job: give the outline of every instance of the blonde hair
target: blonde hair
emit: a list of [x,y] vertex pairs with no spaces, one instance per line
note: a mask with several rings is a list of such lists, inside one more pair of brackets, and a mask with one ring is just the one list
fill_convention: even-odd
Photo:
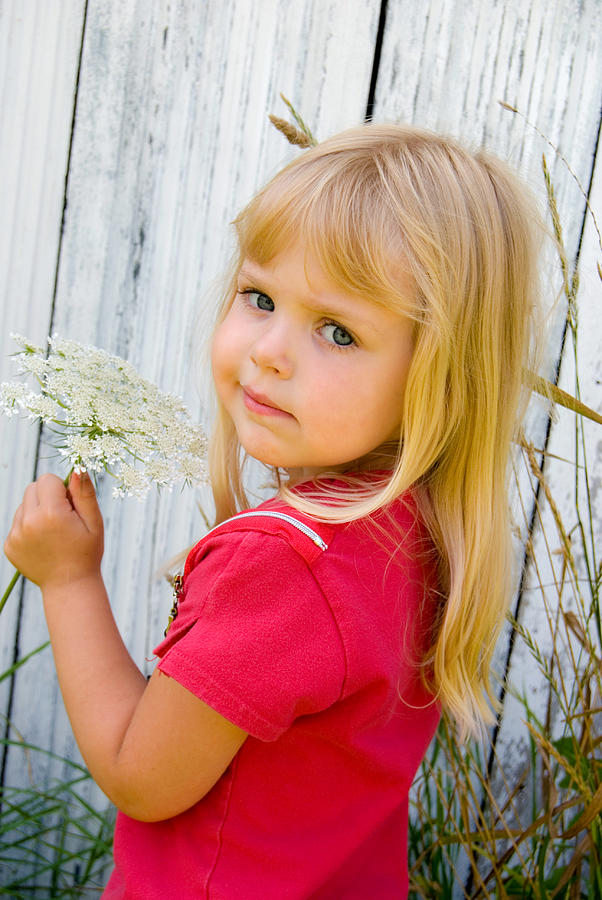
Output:
[[[507,484],[511,447],[527,398],[525,371],[532,363],[533,338],[538,322],[535,227],[537,212],[524,187],[501,162],[483,151],[469,152],[453,140],[407,126],[369,124],[337,135],[306,151],[273,178],[235,219],[240,253],[235,271],[246,256],[262,265],[301,237],[327,274],[342,289],[363,295],[414,320],[414,347],[404,395],[399,445],[395,449],[390,480],[379,481],[355,479],[348,489],[328,493],[323,483],[303,499],[283,483],[279,490],[292,505],[323,520],[348,521],[367,516],[412,489],[441,556],[441,586],[444,597],[428,665],[438,698],[458,721],[463,735],[492,720],[491,658],[510,598],[512,561]],[[220,408],[210,455],[218,522],[247,504],[241,476],[241,451],[230,417]],[[218,320],[226,315],[235,290],[231,281]],[[415,290],[408,294],[408,275]]]

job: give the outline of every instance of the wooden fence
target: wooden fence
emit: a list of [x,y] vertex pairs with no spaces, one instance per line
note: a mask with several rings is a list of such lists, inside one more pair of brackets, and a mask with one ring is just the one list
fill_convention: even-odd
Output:
[[[206,335],[218,279],[230,252],[229,221],[266,177],[296,153],[268,123],[267,113],[287,114],[278,93],[288,96],[320,139],[366,118],[411,122],[484,145],[516,165],[544,201],[541,156],[547,154],[571,262],[581,265],[582,394],[589,405],[600,410],[601,365],[599,238],[586,211],[585,194],[594,208],[602,209],[602,164],[596,165],[602,98],[602,2],[596,0],[193,0],[0,0],[0,288],[1,292],[0,381],[11,377],[11,331],[41,343],[50,332],[92,343],[123,356],[163,388],[182,395],[197,415],[207,421],[207,367],[198,364],[200,339]],[[144,502],[111,500],[109,484],[100,489],[107,531],[104,571],[118,622],[137,662],[144,668],[164,625],[170,602],[169,589],[153,577],[160,564],[203,532],[194,492],[154,495]],[[0,683],[0,711],[29,741],[63,755],[77,756],[56,684],[49,650]],[[0,419],[0,520],[5,533],[27,482],[54,464],[34,425]],[[26,585],[9,600],[0,627],[0,672],[44,641],[47,636],[37,589]],[[560,360],[565,311],[557,304],[546,369],[552,375]],[[19,750],[3,755],[2,776],[7,785],[28,778]],[[559,461],[546,470],[560,504],[570,494],[566,465]],[[499,739],[519,758],[521,751],[514,737],[516,711],[509,700]],[[500,647],[500,664],[510,662],[510,676],[522,681],[533,672],[525,658],[509,659],[507,642]],[[551,428],[551,449],[559,458],[569,454],[563,416]],[[553,298],[560,284],[557,262],[546,268],[546,289]],[[590,462],[602,469],[602,444],[599,431],[592,436]],[[47,764],[32,774],[41,784],[60,774],[60,766]],[[547,411],[539,405],[532,431],[544,440]],[[521,614],[536,625],[537,611],[526,593]],[[7,584],[12,572],[5,559],[0,567],[0,583]],[[574,176],[538,132],[546,136],[569,162]],[[518,109],[519,115],[499,105],[500,100]]]

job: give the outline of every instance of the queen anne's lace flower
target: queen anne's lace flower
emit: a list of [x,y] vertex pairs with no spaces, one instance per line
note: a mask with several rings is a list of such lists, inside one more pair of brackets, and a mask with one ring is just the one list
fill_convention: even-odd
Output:
[[25,385],[18,383],[5,383],[0,386],[0,410],[10,417],[17,414],[20,409],[26,406],[27,400],[30,395]]
[[12,382],[0,384],[0,410],[9,416],[20,412],[49,425],[47,437],[75,471],[107,472],[116,478],[115,495],[145,496],[152,483],[170,487],[177,482],[200,483],[207,480],[205,461],[207,446],[206,437],[200,426],[193,424],[186,408],[178,397],[163,392],[140,376],[129,362],[97,348],[54,336],[48,339],[48,350],[38,347],[19,335],[12,335],[20,349],[15,355],[20,374],[33,377],[39,385],[40,393],[29,391],[24,384]]

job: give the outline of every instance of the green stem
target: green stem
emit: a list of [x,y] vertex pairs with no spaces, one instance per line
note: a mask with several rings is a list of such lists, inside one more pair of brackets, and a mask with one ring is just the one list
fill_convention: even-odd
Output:
[[21,575],[20,570],[15,570],[13,577],[10,582],[1,599],[0,600],[0,615],[13,589],[17,583]]

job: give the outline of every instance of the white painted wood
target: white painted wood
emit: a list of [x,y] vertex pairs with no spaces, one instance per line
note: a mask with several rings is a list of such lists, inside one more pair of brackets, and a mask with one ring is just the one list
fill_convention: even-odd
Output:
[[552,152],[523,120],[500,107],[500,99],[518,108],[569,158],[578,177],[583,181],[589,177],[592,150],[600,112],[600,73],[602,69],[602,8],[596,0],[566,0],[523,2],[519,0],[480,3],[467,0],[431,0],[417,5],[406,0],[389,0],[386,30],[376,97],[375,117],[406,121],[456,136],[470,144],[483,145],[515,165],[543,200],[540,161],[543,150],[549,156],[557,186],[560,211],[569,237],[569,254],[574,254],[581,221],[581,206],[575,202],[567,176]]
[[[0,382],[15,376],[9,355],[14,349],[9,332],[21,332],[40,342],[48,332],[60,234],[60,228],[83,13],[82,0],[65,0],[61,3],[40,4],[32,0],[7,0],[0,4],[0,294]],[[34,471],[37,428],[25,423],[15,424],[0,415],[0,515],[2,542],[26,483],[31,479]],[[0,672],[12,663],[19,598],[15,591],[3,614],[0,630]],[[3,554],[0,560],[0,583],[3,592],[13,572]],[[0,710],[6,711],[8,682],[0,683]]]
[[[313,61],[328,59],[331,43],[351,46],[355,82],[368,83],[377,18],[374,4],[359,3],[352,30],[339,3],[198,3],[175,6],[165,3],[90,5],[86,30],[62,258],[54,323],[59,333],[90,341],[126,356],[167,390],[185,391],[190,378],[189,348],[201,296],[227,259],[228,222],[268,173],[292,152],[267,121],[267,111],[282,109],[277,90],[287,91],[295,103],[303,91],[315,97],[317,106],[339,126],[362,119],[366,91],[355,90],[341,103],[350,74],[345,66],[318,67]],[[141,665],[160,635],[155,623],[169,608],[169,594],[151,580],[157,566],[191,540],[201,527],[192,496],[153,498],[145,505],[111,502],[108,485],[101,491],[107,523],[106,573],[119,621]],[[35,598],[30,594],[24,617],[29,645],[43,639],[45,631]],[[41,736],[53,731],[56,716],[37,717],[34,730]],[[36,674],[34,666],[21,680],[23,701]],[[145,611],[150,596],[162,612]],[[196,407],[194,386],[187,387],[187,397]],[[226,34],[229,38],[216,53],[216,39]]]
[[[193,371],[198,342],[207,336],[209,314],[199,307],[215,304],[211,283],[227,263],[230,220],[262,180],[295,153],[267,121],[268,112],[287,113],[277,94],[282,90],[321,129],[337,130],[362,120],[367,96],[378,17],[378,3],[306,0],[303,4],[287,0],[171,3],[90,3],[88,5],[65,223],[53,325],[60,334],[100,345],[128,357],[142,372],[168,390],[185,393],[190,405],[200,412]],[[108,538],[104,570],[118,620],[134,655],[142,667],[161,636],[170,604],[170,591],[153,578],[158,566],[204,531],[193,493],[153,496],[145,503],[112,501],[106,480],[100,488]],[[61,754],[76,754],[54,678],[49,652],[19,673],[15,694],[15,716],[28,739]],[[46,637],[37,588],[26,589],[20,652],[25,653]],[[6,781],[13,784],[24,775],[22,754],[10,753]],[[45,764],[33,773],[41,782],[61,775],[60,766]],[[48,329],[50,300],[45,295],[40,335]],[[29,472],[18,477],[17,494],[30,477]],[[57,167],[59,180],[65,176],[65,159]]]

